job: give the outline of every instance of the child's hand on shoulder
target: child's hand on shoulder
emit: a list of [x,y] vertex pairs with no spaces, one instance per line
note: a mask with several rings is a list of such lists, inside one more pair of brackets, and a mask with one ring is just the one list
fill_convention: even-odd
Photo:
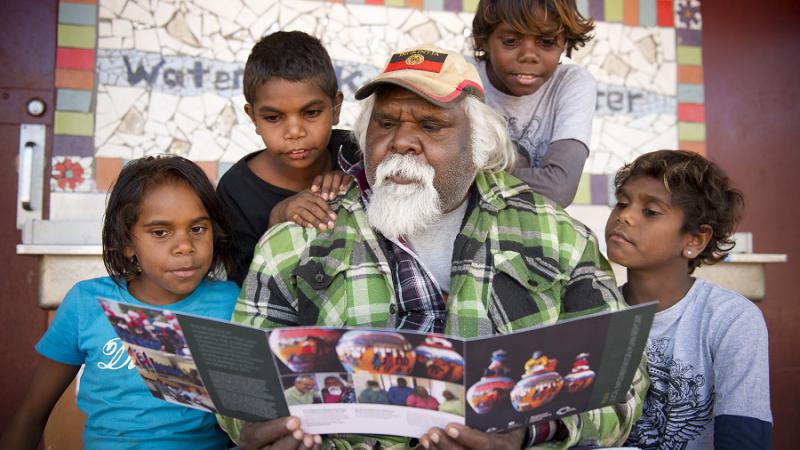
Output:
[[308,190],[304,190],[282,201],[275,205],[270,214],[269,225],[271,227],[279,223],[292,221],[304,227],[309,228],[316,227],[322,230],[333,229],[336,216],[331,210],[326,200],[319,195]]
[[343,193],[343,191],[349,184],[351,180],[350,176],[341,171],[336,170],[317,176],[314,180],[310,189],[314,193],[315,193],[325,200],[332,200],[339,194]]

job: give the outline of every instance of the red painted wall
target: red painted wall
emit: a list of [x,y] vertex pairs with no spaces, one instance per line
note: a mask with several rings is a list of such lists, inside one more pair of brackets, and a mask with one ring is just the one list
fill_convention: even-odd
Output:
[[755,253],[788,253],[789,263],[769,265],[766,270],[766,297],[759,305],[764,313],[770,336],[771,401],[774,420],[774,449],[797,448],[797,425],[800,421],[800,283],[800,3],[795,0],[756,2],[749,0],[702,0],[704,66],[708,156],[720,164],[743,192],[746,199],[746,215],[739,229],[752,232]]

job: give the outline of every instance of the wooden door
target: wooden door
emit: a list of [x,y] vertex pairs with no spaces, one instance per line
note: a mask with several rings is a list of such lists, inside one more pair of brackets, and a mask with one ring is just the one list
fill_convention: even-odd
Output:
[[[2,159],[0,166],[0,278],[0,382],[4,392],[0,399],[0,429],[4,429],[9,419],[16,411],[27,389],[35,364],[36,355],[34,346],[46,328],[48,314],[37,306],[39,257],[16,255],[16,245],[22,241],[16,222],[17,205],[18,161],[21,124],[45,124],[47,132],[46,156],[50,154],[52,135],[53,112],[55,108],[54,77],[58,5],[56,0],[38,0],[29,2],[17,1],[4,2],[0,19],[0,121],[0,152]],[[39,117],[28,114],[26,104],[34,97],[42,100],[46,108],[45,113]]]

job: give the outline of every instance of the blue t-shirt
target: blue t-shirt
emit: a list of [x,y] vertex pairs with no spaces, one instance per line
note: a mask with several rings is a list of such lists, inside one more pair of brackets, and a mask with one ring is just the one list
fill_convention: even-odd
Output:
[[[51,325],[36,347],[37,351],[47,358],[69,365],[85,365],[80,379],[77,402],[79,408],[88,415],[84,431],[84,448],[109,450],[141,448],[174,449],[226,449],[227,437],[218,427],[214,415],[157,399],[151,395],[135,366],[97,301],[99,297],[131,304],[152,307],[139,301],[130,295],[125,284],[117,285],[109,276],[78,282],[68,293],[58,310]],[[239,290],[235,283],[203,280],[190,296],[176,303],[164,306],[165,309],[220,319],[230,319]]]

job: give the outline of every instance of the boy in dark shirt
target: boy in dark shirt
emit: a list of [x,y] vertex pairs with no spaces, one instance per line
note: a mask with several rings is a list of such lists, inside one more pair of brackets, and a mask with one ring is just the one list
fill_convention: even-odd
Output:
[[294,221],[304,226],[325,229],[333,227],[335,216],[328,207],[327,200],[335,198],[335,190],[350,180],[339,171],[338,156],[340,150],[350,154],[358,147],[348,131],[331,129],[338,121],[343,95],[338,89],[335,72],[329,56],[319,40],[302,32],[275,32],[261,39],[253,48],[246,63],[243,84],[246,101],[245,110],[255,125],[255,131],[263,140],[266,148],[243,157],[220,178],[217,190],[232,216],[236,241],[236,271],[227,276],[241,286],[252,258],[255,245],[270,226],[287,221]]

